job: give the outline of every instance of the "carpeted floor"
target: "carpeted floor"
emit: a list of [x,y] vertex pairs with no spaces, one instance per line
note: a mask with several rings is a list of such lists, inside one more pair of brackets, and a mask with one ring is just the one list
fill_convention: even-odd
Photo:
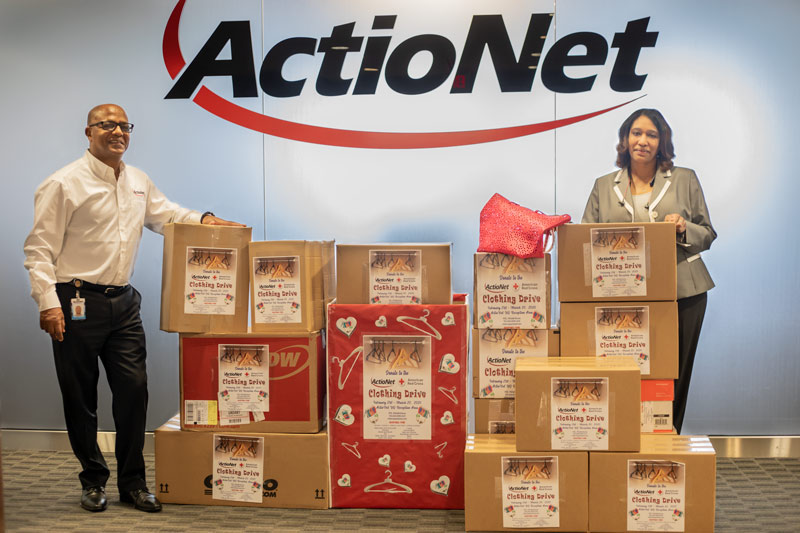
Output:
[[[218,506],[166,505],[163,512],[155,514],[142,513],[125,504],[121,504],[113,491],[109,492],[109,508],[103,513],[89,513],[79,508],[78,464],[70,452],[53,452],[15,450],[2,452],[6,531],[12,532],[74,532],[81,531],[124,532],[183,532],[340,531],[464,531],[464,511],[335,509],[327,510],[271,509]],[[774,532],[787,533],[800,532],[800,459],[738,459],[718,458],[717,466],[716,532]],[[145,456],[148,463],[148,479],[154,479],[153,454]],[[109,462],[113,473],[115,467],[111,456]]]

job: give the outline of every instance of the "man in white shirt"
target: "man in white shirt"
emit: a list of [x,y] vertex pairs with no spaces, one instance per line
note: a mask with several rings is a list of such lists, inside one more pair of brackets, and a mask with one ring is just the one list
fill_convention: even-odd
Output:
[[169,222],[197,222],[220,225],[242,225],[218,218],[209,212],[201,214],[172,203],[156,188],[145,173],[122,162],[133,127],[123,109],[113,103],[94,107],[89,113],[85,132],[90,146],[82,157],[49,176],[36,190],[33,228],[25,242],[25,266],[29,272],[33,297],[40,309],[40,327],[52,337],[56,371],[61,390],[67,428],[72,448],[83,469],[79,476],[82,486],[81,507],[90,511],[106,510],[105,485],[110,473],[97,444],[97,384],[99,376],[98,358],[102,361],[113,396],[113,413],[116,429],[116,451],[120,499],[143,511],[158,512],[162,505],[146,486],[143,448],[148,395],[147,390],[145,337],[140,316],[141,295],[129,284],[144,226],[158,233]]

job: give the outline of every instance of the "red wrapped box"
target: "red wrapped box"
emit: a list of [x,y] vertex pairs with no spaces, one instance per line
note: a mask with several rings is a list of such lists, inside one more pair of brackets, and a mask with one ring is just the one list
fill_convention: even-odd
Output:
[[456,295],[454,305],[329,305],[328,310],[328,403],[332,507],[462,509],[464,505],[464,448],[467,430],[467,406],[469,313],[465,295]]

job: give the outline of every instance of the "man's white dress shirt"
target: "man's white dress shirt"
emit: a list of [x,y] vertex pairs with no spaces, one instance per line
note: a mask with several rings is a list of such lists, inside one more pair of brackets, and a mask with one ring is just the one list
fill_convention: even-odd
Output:
[[113,169],[96,158],[87,150],[83,156],[48,177],[36,190],[34,204],[34,225],[24,244],[25,268],[29,271],[32,290],[31,295],[38,304],[40,311],[61,306],[54,287],[56,282],[68,282],[75,278],[101,285],[127,285],[131,279],[144,225],[156,233],[163,233],[164,224],[175,222],[200,222],[201,214],[170,202],[153,184],[147,175],[139,169],[122,163],[118,180]]

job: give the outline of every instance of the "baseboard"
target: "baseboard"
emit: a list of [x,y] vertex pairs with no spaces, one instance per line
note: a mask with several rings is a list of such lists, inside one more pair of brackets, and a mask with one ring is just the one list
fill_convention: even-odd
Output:
[[[46,430],[24,430],[2,429],[2,446],[4,450],[26,450],[49,451],[70,451],[71,447],[66,431]],[[98,432],[98,443],[103,453],[114,451],[116,432]],[[144,453],[154,453],[154,436],[152,432],[145,433]]]

